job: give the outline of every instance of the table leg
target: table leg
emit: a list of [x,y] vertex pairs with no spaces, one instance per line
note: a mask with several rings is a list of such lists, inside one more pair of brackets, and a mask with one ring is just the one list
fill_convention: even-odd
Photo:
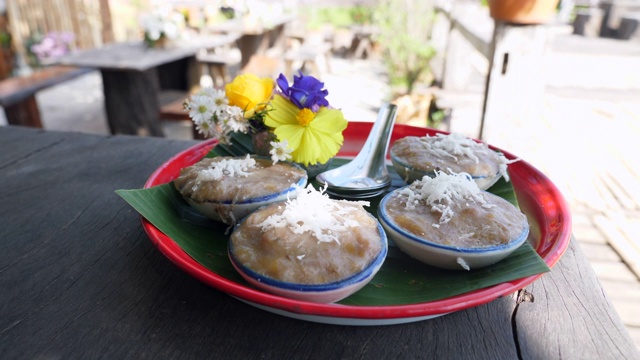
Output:
[[40,113],[35,95],[35,93],[26,99],[14,104],[5,107],[4,109],[7,121],[11,125],[25,126],[32,127],[41,128],[43,127]]
[[251,60],[255,55],[261,55],[265,52],[268,47],[268,40],[264,34],[252,35],[254,34],[245,34],[240,37],[236,42],[237,46],[242,54],[241,59],[241,71],[244,71]]
[[105,100],[106,113],[111,134],[148,135],[162,137],[164,134],[158,120],[158,115],[160,107],[158,96],[160,87],[156,68],[141,72],[135,71],[101,70]]

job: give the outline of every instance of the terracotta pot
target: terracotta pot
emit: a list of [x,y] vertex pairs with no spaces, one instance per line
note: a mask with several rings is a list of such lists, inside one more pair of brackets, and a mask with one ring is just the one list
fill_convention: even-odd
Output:
[[488,0],[490,14],[494,19],[517,24],[539,24],[547,22],[552,17],[556,10],[559,0]]

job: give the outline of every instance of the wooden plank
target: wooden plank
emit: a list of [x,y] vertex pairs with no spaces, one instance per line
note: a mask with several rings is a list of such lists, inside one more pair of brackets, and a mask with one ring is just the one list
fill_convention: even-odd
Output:
[[0,204],[0,235],[4,251],[0,255],[2,295],[0,301],[1,355],[8,359],[42,358],[53,353],[60,358],[93,357],[97,354],[105,358],[207,358],[214,354],[221,358],[324,359],[414,359],[638,359],[638,353],[585,259],[573,242],[556,267],[526,289],[534,296],[532,303],[506,296],[480,306],[424,321],[390,326],[334,326],[291,319],[255,308],[207,286],[181,270],[162,255],[141,228],[139,215],[113,193],[117,189],[141,187],[152,172],[168,159],[197,142],[125,136],[100,136],[66,132],[51,132],[0,126],[0,143],[11,151],[0,151],[0,189],[7,189]]
[[15,104],[28,98],[37,92],[46,88],[74,78],[87,73],[92,69],[62,66],[51,66],[36,71],[29,76],[21,77],[14,77],[0,81],[0,106],[9,106]]
[[[520,346],[520,358],[537,359],[555,359],[559,358],[574,359],[630,359],[637,358],[637,352],[623,326],[619,316],[611,306],[602,306],[609,302],[599,283],[595,274],[588,266],[580,265],[587,260],[573,240],[566,253],[550,274],[544,275],[546,281],[537,281],[526,289],[533,295],[534,301],[521,303],[514,314],[516,333]],[[572,295],[565,291],[574,281],[583,284],[580,288],[572,290]],[[620,348],[615,344],[622,338],[628,343]],[[580,342],[579,346],[567,348],[562,344]],[[588,338],[598,339],[598,342],[583,342],[579,340]],[[595,325],[588,326],[588,319],[598,319]],[[557,292],[546,291],[550,287],[557,288]],[[542,339],[554,339],[548,343]],[[614,321],[601,321],[607,319]]]
[[488,9],[475,4],[467,3],[460,5],[454,5],[449,8],[445,8],[441,6],[436,6],[435,10],[440,13],[445,14],[451,22],[451,28],[456,28],[473,47],[487,58],[491,57],[491,41],[494,24],[488,14]]
[[100,0],[99,3],[100,7],[101,29],[101,38],[103,43],[110,43],[114,41],[113,24],[112,25],[111,12],[109,2],[109,0]]
[[[606,236],[610,245],[613,247],[637,278],[640,279],[640,245],[635,242],[637,238],[637,232],[624,232],[626,225],[626,221],[614,220],[610,219],[608,216],[600,215],[595,217],[595,224]],[[625,236],[628,233],[629,237]]]
[[[516,117],[524,118],[526,122],[533,122],[539,119],[544,108],[544,93],[545,89],[544,68],[544,56],[547,50],[551,31],[546,25],[536,25],[524,26],[509,24],[499,21],[495,22],[489,68],[486,83],[480,130],[478,138],[481,139],[492,131],[501,132],[507,122]],[[514,87],[521,89],[517,94],[513,91]],[[519,86],[527,83],[526,87]]]

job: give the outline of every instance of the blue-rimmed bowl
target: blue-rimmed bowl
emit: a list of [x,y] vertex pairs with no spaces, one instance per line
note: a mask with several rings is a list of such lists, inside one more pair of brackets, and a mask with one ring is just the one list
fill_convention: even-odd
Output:
[[384,196],[378,207],[378,218],[389,238],[402,251],[413,258],[426,264],[444,269],[459,270],[470,270],[489,266],[507,257],[525,242],[529,234],[529,227],[527,223],[517,237],[504,244],[481,247],[462,247],[445,245],[430,241],[417,236],[395,223],[386,210],[388,201],[401,189],[397,189]]
[[[387,236],[380,223],[376,220],[377,227],[379,232],[382,244],[380,251],[372,261],[362,270],[338,281],[319,284],[302,284],[283,281],[263,275],[249,268],[239,261],[234,254],[234,245],[230,238],[228,245],[228,255],[231,262],[234,267],[238,272],[248,283],[257,288],[266,292],[288,298],[315,303],[332,303],[343,299],[356,292],[368,284],[380,269],[386,258],[388,249]],[[241,222],[236,227],[241,226]]]
[[[390,152],[391,161],[394,168],[399,175],[408,185],[415,181],[420,180],[425,176],[434,177],[436,176],[434,170],[426,170],[418,169],[400,159],[392,152]],[[470,174],[472,178],[481,190],[485,190],[489,188],[499,180],[501,176],[499,171],[494,175],[478,175]]]
[[[263,196],[243,200],[238,202],[232,200],[222,201],[209,200],[207,201],[197,201],[190,197],[186,196],[183,197],[188,204],[202,214],[211,219],[225,223],[229,225],[234,225],[251,212],[259,208],[270,204],[287,200],[288,197],[295,198],[297,188],[304,188],[307,184],[309,176],[305,175],[296,182],[281,191],[268,194]],[[279,163],[302,170],[305,170],[297,164],[288,163]],[[256,159],[264,159],[261,157],[256,157]]]

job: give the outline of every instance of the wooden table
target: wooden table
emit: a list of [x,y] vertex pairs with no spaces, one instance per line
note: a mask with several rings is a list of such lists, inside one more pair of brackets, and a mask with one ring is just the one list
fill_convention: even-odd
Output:
[[180,90],[185,93],[198,83],[198,73],[194,56],[202,49],[221,46],[234,41],[237,37],[233,35],[209,35],[189,38],[159,49],[145,47],[142,42],[126,43],[114,43],[98,48],[77,52],[60,59],[59,64],[99,69],[102,76],[106,113],[111,134],[126,134],[163,136],[163,132],[157,120],[161,104],[160,97],[161,90]]
[[286,46],[285,26],[294,19],[288,15],[283,15],[276,18],[271,18],[268,22],[262,21],[251,21],[247,19],[235,19],[208,26],[207,31],[216,33],[235,34],[240,35],[236,42],[237,46],[242,55],[241,66],[240,72],[250,72],[255,73],[260,76],[272,76],[272,70],[278,67],[277,63],[284,54]]
[[519,299],[507,296],[483,305],[429,320],[399,325],[359,327],[318,324],[284,317],[257,309],[203,284],[186,274],[161,254],[143,231],[138,214],[113,191],[117,189],[140,188],[154,170],[172,156],[197,142],[148,137],[104,136],[48,131],[17,127],[0,127],[0,200],[0,359],[62,358],[204,358],[333,359],[342,358],[391,359],[636,359],[640,357],[575,239],[553,269],[519,293]]

